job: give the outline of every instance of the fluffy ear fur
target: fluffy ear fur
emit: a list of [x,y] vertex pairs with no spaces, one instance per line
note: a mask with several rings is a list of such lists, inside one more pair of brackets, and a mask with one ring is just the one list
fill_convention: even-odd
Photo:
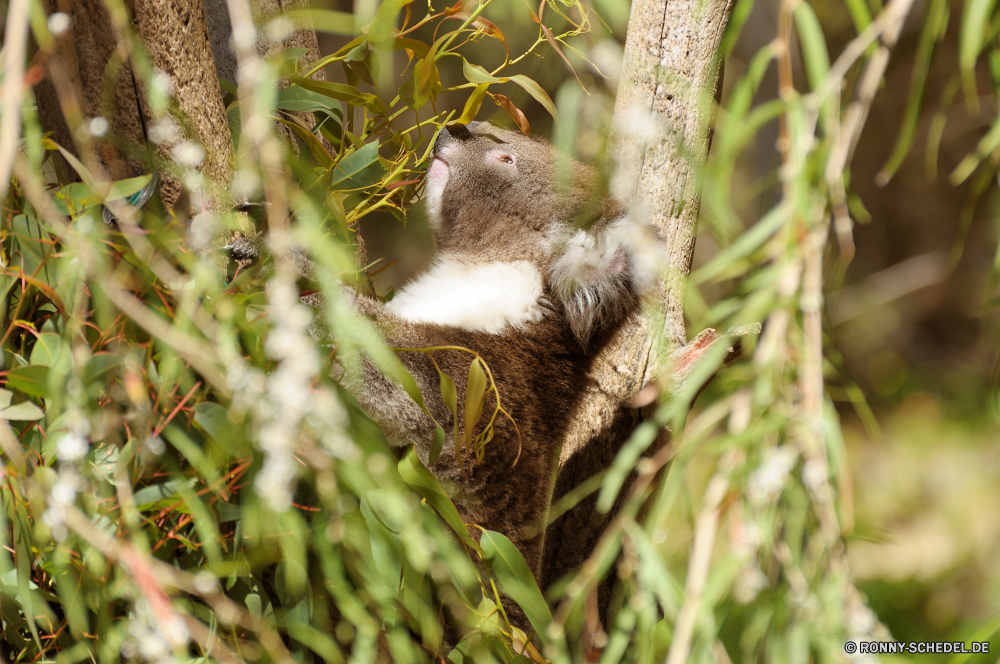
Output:
[[552,268],[551,282],[554,293],[564,306],[568,322],[575,335],[584,346],[598,333],[618,323],[637,306],[642,295],[648,292],[655,282],[663,255],[660,238],[654,227],[634,220],[626,216],[607,223],[598,222],[589,230],[575,230],[562,245],[556,255]]

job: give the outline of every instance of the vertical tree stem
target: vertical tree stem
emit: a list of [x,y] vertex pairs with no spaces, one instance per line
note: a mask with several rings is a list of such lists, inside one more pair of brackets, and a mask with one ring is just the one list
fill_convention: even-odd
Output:
[[17,143],[19,139],[21,116],[20,109],[28,28],[28,15],[27,0],[11,0],[8,10],[3,46],[3,62],[2,116],[0,114],[0,201],[5,198],[9,184]]

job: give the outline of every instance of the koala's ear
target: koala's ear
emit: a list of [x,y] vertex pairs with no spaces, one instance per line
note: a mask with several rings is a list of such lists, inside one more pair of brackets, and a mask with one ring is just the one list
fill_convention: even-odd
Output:
[[569,324],[578,340],[586,346],[594,335],[617,324],[639,304],[639,300],[655,283],[664,253],[660,236],[652,225],[637,222],[627,216],[608,223],[597,222],[590,230],[577,230],[558,246],[552,269],[552,285],[554,293],[564,306]]

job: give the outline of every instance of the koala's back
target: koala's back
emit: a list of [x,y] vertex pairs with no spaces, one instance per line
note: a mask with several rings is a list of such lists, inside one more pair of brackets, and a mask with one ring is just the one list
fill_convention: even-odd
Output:
[[[569,421],[574,415],[588,380],[589,357],[558,311],[550,309],[541,320],[524,329],[509,329],[499,334],[465,330],[430,324],[411,324],[395,321],[383,327],[389,344],[396,347],[460,346],[479,354],[491,371],[503,406],[517,426],[501,414],[494,421],[494,437],[485,445],[483,458],[479,461],[471,450],[464,450],[464,470],[459,470],[454,451],[454,427],[464,431],[464,400],[472,354],[456,350],[434,351],[433,356],[438,368],[455,382],[459,398],[457,423],[451,422],[451,414],[440,395],[438,373],[429,357],[421,352],[400,352],[400,358],[416,380],[429,410],[446,431],[446,442],[437,462],[428,466],[449,490],[466,521],[505,534],[518,546],[532,570],[539,575],[544,522],[551,488],[552,464]],[[494,412],[496,400],[488,393],[482,418],[474,431],[479,434]]]

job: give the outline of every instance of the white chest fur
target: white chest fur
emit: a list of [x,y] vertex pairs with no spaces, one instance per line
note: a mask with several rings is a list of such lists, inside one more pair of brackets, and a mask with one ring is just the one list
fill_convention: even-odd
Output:
[[436,262],[430,270],[403,288],[388,304],[389,310],[397,316],[408,321],[430,323],[495,334],[501,333],[509,327],[520,328],[541,318],[543,286],[541,275],[536,267],[528,262],[473,264],[446,258]]

